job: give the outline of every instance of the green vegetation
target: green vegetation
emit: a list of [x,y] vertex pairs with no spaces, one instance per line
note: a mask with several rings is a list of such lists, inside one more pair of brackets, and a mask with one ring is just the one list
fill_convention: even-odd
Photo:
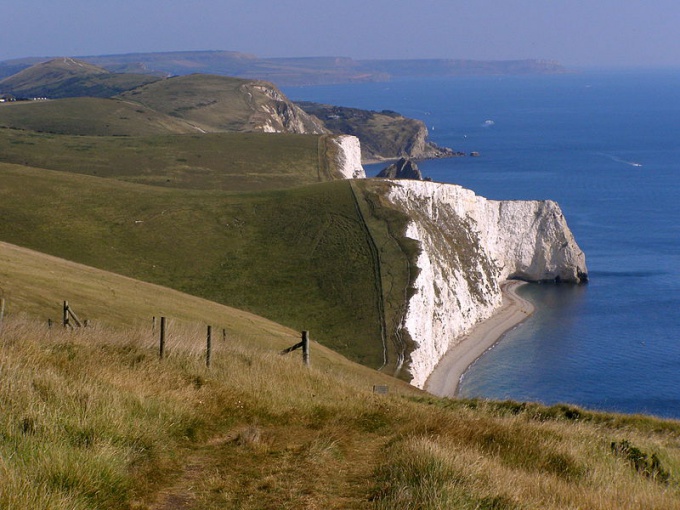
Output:
[[186,120],[203,129],[210,131],[242,131],[249,127],[250,119],[254,112],[267,98],[252,88],[253,82],[241,79],[209,75],[190,75],[156,82],[122,94],[123,99],[134,102],[170,116]]
[[110,97],[120,93],[160,79],[146,74],[126,73],[111,73],[104,69],[82,61],[69,58],[62,58],[36,64],[0,81],[0,93],[10,93],[19,98],[32,98],[39,97],[60,98],[86,96],[91,97]]
[[67,136],[0,128],[0,161],[15,164],[176,188],[203,189],[219,189],[231,191],[245,191],[286,188],[325,180],[325,176],[319,174],[319,149],[325,145],[325,138],[313,135],[249,133],[219,133],[199,135],[165,135],[140,137]]
[[86,136],[141,136],[176,133],[199,133],[196,128],[183,121],[152,110],[146,107],[117,99],[87,98],[82,97],[49,101],[11,102],[0,105],[0,126],[39,132]]
[[0,224],[0,239],[72,260],[166,286],[263,315],[299,330],[308,329],[323,343],[356,360],[377,368],[383,364],[383,347],[380,328],[381,318],[376,303],[380,298],[374,280],[376,260],[370,250],[370,239],[347,180],[288,190],[244,194],[168,189],[9,165],[0,165],[3,187],[0,191],[0,210],[5,221]]

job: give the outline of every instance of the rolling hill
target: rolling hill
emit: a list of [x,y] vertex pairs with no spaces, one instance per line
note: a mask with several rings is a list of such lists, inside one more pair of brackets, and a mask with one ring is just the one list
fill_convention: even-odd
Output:
[[317,119],[310,117],[292,103],[275,87],[269,83],[210,75],[188,75],[155,82],[121,94],[122,98],[142,105],[162,113],[185,120],[207,132],[226,131],[246,131],[283,132],[303,134],[320,134],[328,132]]
[[119,93],[159,79],[153,76],[135,73],[112,73],[100,67],[78,60],[66,57],[39,63],[25,69],[0,81],[0,94],[12,95],[18,98],[34,98],[39,97],[58,98],[86,96],[91,97],[110,97]]
[[[377,369],[385,363],[381,315],[376,304],[383,299],[375,280],[377,262],[371,248],[371,239],[348,180],[286,190],[235,194],[208,190],[171,189],[121,182],[116,180],[2,164],[0,170],[3,186],[0,192],[0,212],[5,220],[0,227],[0,239],[60,257],[165,286],[262,315],[297,329],[311,329],[319,341],[355,360]],[[403,292],[392,297],[401,303]],[[397,249],[393,256],[403,257]]]
[[[50,101],[21,101],[0,103],[0,126],[40,132],[86,136],[143,136],[155,134],[185,134],[227,132],[266,132],[308,134],[347,134],[357,136],[362,144],[363,158],[366,162],[404,157],[417,158],[448,157],[456,154],[450,149],[442,148],[427,140],[428,132],[423,122],[404,117],[394,112],[375,112],[310,103],[296,104],[290,101],[272,83],[213,75],[195,74],[164,79],[148,76],[143,80],[133,74],[114,74],[93,65],[71,59],[58,59],[35,65],[0,82],[18,97],[32,96],[45,97]],[[117,88],[95,89],[94,82],[117,80]]]

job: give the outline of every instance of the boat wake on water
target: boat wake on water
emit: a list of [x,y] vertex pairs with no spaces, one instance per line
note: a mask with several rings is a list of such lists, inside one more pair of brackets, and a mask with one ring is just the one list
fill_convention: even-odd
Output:
[[635,167],[641,167],[644,166],[640,163],[623,159],[614,155],[605,153],[595,153],[600,156],[605,157],[613,161]]

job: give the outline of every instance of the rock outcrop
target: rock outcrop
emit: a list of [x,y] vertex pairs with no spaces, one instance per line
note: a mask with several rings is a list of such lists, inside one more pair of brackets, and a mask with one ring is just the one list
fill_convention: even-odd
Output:
[[276,133],[317,134],[330,133],[316,117],[306,114],[302,109],[292,102],[279,90],[271,83],[259,81],[246,82],[243,86],[244,97],[255,98],[259,96],[269,100],[255,99],[251,101],[253,112],[249,120],[250,130]]
[[402,324],[403,331],[415,343],[408,362],[413,384],[421,388],[443,354],[478,322],[487,318],[502,304],[501,282],[513,278],[534,281],[582,282],[587,280],[585,256],[576,243],[558,205],[551,201],[492,201],[476,195],[471,191],[455,185],[401,180],[392,182],[388,195],[389,202],[411,218],[405,236],[419,241],[421,249],[416,262],[418,273]]
[[381,171],[377,176],[378,178],[399,179],[423,180],[422,174],[416,163],[406,158],[400,158],[397,162],[390,165]]

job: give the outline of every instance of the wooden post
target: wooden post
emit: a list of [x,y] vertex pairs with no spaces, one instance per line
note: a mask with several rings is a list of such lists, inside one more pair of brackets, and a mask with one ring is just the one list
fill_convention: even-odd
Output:
[[69,321],[69,306],[68,301],[64,301],[63,304],[63,326],[66,327],[70,326]]
[[82,324],[80,320],[70,307],[68,301],[64,301],[63,310],[63,323],[64,327],[69,327],[74,328],[70,321],[72,319],[77,327],[82,327]]
[[160,359],[163,359],[164,355],[165,342],[166,326],[166,318],[161,316],[160,321],[160,342],[159,355]]
[[53,322],[51,318],[48,318],[48,329],[51,329],[52,328],[52,324]]
[[223,328],[222,331],[222,338],[223,342],[226,342],[226,329]]
[[310,366],[309,345],[309,331],[302,331],[302,348],[303,362],[306,366]]
[[211,354],[211,336],[212,328],[209,324],[207,327],[207,338],[206,359],[206,367],[210,368]]
[[3,318],[4,318],[5,304],[5,299],[3,298],[1,299],[0,300],[0,327],[2,326]]
[[153,316],[152,319],[152,334],[154,334],[155,336],[156,326],[156,316]]

